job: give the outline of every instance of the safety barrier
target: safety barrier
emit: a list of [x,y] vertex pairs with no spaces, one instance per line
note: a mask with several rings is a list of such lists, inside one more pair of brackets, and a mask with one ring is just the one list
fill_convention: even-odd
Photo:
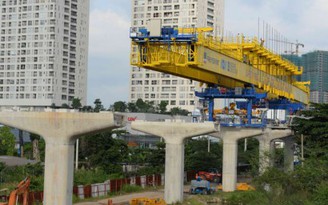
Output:
[[[153,174],[155,175],[136,176],[128,178],[122,179],[114,179],[105,181],[104,183],[100,183],[88,185],[79,185],[73,187],[73,194],[81,199],[87,198],[104,196],[110,193],[120,192],[124,185],[134,185],[143,187],[143,188],[152,186],[154,187],[159,186],[163,186],[165,181],[164,174]],[[30,192],[28,200],[29,204],[42,203],[43,199],[43,192]],[[196,171],[189,171],[185,172],[184,181],[190,181],[195,178]],[[9,194],[0,196],[0,201],[8,201]],[[23,202],[21,198],[19,198],[19,202]]]

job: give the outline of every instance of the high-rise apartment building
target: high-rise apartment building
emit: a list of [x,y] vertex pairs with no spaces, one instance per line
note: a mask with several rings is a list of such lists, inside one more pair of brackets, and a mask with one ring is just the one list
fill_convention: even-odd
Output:
[[80,98],[83,105],[86,105],[87,81],[88,47],[89,7],[89,0],[0,0],[0,106],[39,107],[44,107],[54,105],[59,106],[66,104],[70,105],[73,98]]
[[[214,27],[214,35],[217,35],[223,32],[224,14],[224,0],[132,0],[132,15],[131,26],[135,28],[143,28],[147,27],[147,22],[151,19],[160,19],[161,21],[162,27],[179,27],[183,28],[198,27]],[[198,83],[182,78],[163,73],[158,72],[136,67],[132,67],[130,75],[130,88],[129,101],[134,102],[140,98],[146,101],[154,101],[156,105],[162,101],[167,101],[168,105],[167,108],[178,107],[192,111],[194,108],[195,103],[194,90]]]
[[302,55],[302,64],[304,68],[303,74],[302,77],[302,81],[311,81],[310,90],[310,101],[316,103],[328,103],[328,51],[313,51]]

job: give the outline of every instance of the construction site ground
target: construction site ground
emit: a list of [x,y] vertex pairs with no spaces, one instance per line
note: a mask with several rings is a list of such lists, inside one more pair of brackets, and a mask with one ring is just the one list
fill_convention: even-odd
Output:
[[[164,191],[163,187],[158,189],[153,190],[135,193],[129,193],[122,195],[118,195],[111,197],[110,197],[103,199],[95,199],[92,201],[86,202],[82,202],[74,203],[74,205],[108,205],[108,200],[111,199],[113,204],[114,205],[128,205],[130,200],[134,198],[146,197],[147,198],[164,198]],[[189,195],[190,185],[185,185],[184,188],[184,199],[187,200],[189,199],[192,200],[194,199],[198,201],[204,201],[202,200],[209,201],[207,200],[214,201],[211,203],[220,204],[220,199],[216,196],[211,197],[211,196]],[[238,182],[246,182],[248,183],[252,180],[248,177],[245,178],[240,176],[238,178]],[[217,187],[218,185],[219,184],[213,183],[211,183],[211,187]]]
[[130,203],[128,202],[134,198],[146,197],[149,198],[163,198],[164,196],[164,190],[160,190],[156,191],[150,191],[138,193],[133,193],[122,195],[111,197],[106,199],[102,199],[97,201],[91,202],[83,202],[77,203],[74,205],[108,205],[108,200],[111,199],[113,204],[128,204]]

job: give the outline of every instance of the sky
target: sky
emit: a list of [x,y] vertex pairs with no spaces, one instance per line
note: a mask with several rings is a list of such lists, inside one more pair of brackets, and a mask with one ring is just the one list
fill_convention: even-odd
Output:
[[[101,100],[105,108],[107,108],[116,101],[128,101],[129,85],[130,57],[129,59],[130,45],[129,33],[131,14],[131,0],[90,0],[89,60],[88,75],[88,105],[93,105],[94,100],[98,98]],[[234,34],[242,33],[246,36],[262,36],[263,30],[263,21],[275,30],[288,39],[287,41],[294,43],[298,42],[304,44],[304,48],[300,48],[300,54],[315,50],[328,50],[328,7],[327,0],[225,0],[225,31]]]

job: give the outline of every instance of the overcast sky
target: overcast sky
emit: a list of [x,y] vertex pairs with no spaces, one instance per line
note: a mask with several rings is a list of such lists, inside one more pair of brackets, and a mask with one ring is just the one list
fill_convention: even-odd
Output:
[[[104,106],[107,108],[116,101],[127,101],[129,90],[129,56],[130,44],[129,35],[131,4],[131,0],[90,0],[91,7],[90,12],[90,30],[89,53],[88,94],[88,104],[93,106],[93,103],[96,98],[100,98]],[[300,50],[301,54],[309,51],[318,50],[328,50],[328,4],[326,0],[226,0],[225,7],[225,30],[235,34],[239,33],[243,33],[247,36],[254,36],[258,34],[258,19],[261,19],[260,30],[262,31],[263,20],[288,39],[289,42],[301,42],[306,46]]]

